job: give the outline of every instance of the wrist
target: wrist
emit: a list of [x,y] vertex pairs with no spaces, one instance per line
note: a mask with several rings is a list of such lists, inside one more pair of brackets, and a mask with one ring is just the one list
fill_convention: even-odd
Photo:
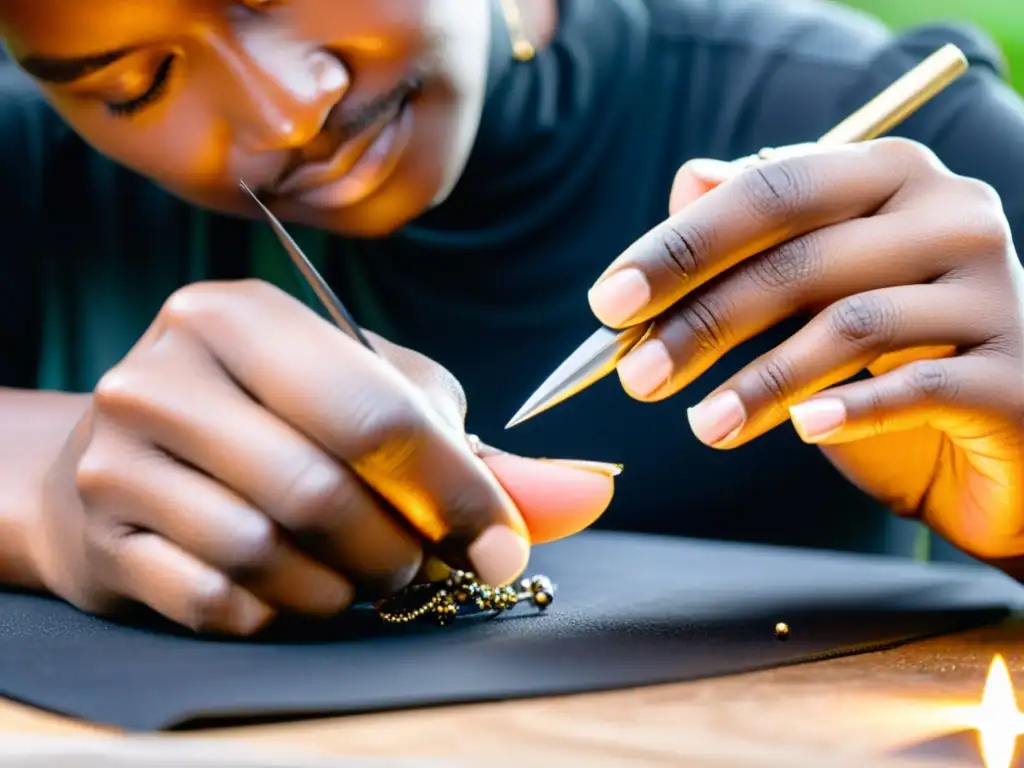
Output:
[[46,589],[45,573],[48,511],[56,500],[55,484],[66,485],[54,479],[60,472],[69,437],[87,410],[91,401],[90,396],[44,392],[34,392],[0,389],[0,422],[6,426],[0,438],[0,584],[32,589]]

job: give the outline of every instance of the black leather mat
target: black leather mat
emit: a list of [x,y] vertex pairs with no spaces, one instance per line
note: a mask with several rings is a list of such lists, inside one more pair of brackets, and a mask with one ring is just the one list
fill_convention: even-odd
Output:
[[[872,649],[996,620],[1020,605],[1024,591],[1018,584],[985,569],[962,566],[924,566],[901,560],[594,532],[536,550],[529,572],[545,572],[559,585],[555,605],[543,616],[524,608],[494,620],[470,618],[447,628],[382,626],[371,611],[354,611],[332,625],[281,625],[255,642],[202,640],[158,622],[125,627],[84,615],[57,601],[21,594],[0,594],[0,694],[49,710],[134,730],[158,730],[246,721],[361,712],[620,688],[730,674]],[[781,643],[773,629],[779,620],[790,624],[790,640]]]

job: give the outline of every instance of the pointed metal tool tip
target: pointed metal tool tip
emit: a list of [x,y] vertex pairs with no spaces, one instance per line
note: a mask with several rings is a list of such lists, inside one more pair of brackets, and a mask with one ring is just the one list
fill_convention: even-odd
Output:
[[560,365],[525,403],[507,424],[505,429],[510,429],[556,406],[600,380],[615,370],[618,361],[636,345],[648,330],[641,324],[622,331],[601,328],[579,347]]
[[525,406],[519,410],[505,426],[504,429],[507,430],[519,425],[536,415],[531,409]]

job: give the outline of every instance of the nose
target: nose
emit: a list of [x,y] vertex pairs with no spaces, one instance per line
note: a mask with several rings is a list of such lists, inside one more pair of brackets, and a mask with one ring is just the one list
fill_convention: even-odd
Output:
[[229,121],[241,150],[253,154],[293,149],[306,145],[319,134],[330,110],[343,96],[350,84],[349,72],[342,62],[330,53],[292,40],[284,39],[276,32],[250,31],[229,36],[210,36],[205,47],[219,66],[215,67],[220,76],[211,78],[212,96]]

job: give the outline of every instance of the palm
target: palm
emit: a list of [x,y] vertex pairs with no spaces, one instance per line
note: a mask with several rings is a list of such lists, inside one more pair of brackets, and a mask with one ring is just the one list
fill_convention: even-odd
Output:
[[1019,529],[1021,514],[1021,481],[1024,477],[1024,447],[1020,436],[1003,424],[978,422],[967,424],[948,434],[932,427],[886,434],[850,443],[821,447],[824,454],[847,479],[897,512],[917,515],[951,543],[984,559],[995,559],[1019,553],[1024,536]]

